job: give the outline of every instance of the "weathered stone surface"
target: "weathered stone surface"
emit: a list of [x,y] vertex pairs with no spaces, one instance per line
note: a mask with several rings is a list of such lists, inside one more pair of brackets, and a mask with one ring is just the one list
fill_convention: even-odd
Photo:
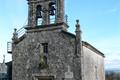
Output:
[[2,79],[7,80],[8,78],[9,77],[7,71],[8,73],[8,67],[5,62],[5,56],[4,54],[3,58],[4,56],[3,63],[0,63],[0,80],[4,80]]
[[[18,36],[13,36],[12,53],[13,64],[12,65],[12,80],[54,80],[98,80],[104,80],[104,57],[102,53],[89,45],[82,45],[81,37],[81,32],[79,22],[77,19],[76,31],[76,35],[67,32],[68,25],[65,24],[64,19],[64,0],[28,0],[29,7],[28,24],[27,30],[25,35],[21,38],[16,37]],[[55,18],[56,22],[52,24],[49,23],[50,14],[48,12],[48,6],[51,1],[56,1],[56,11]],[[43,19],[43,24],[38,26],[36,22],[37,22],[36,15],[36,7],[39,5],[43,6],[42,7],[43,14],[42,21]],[[48,53],[43,53],[45,52],[40,50],[44,49],[44,48],[40,46],[44,44],[42,43],[47,43],[48,45]],[[71,77],[68,75],[72,75]],[[43,65],[42,66],[42,67],[39,66]],[[70,74],[67,73],[71,72],[70,73]]]
[[[49,67],[47,70],[48,74],[45,76],[53,75],[51,76],[56,76],[56,78],[64,78],[64,74],[67,70],[67,66],[70,65],[72,71],[74,71],[74,67],[73,62],[75,51],[75,38],[72,37],[64,33],[55,31],[43,31],[39,32],[35,32],[27,33],[27,35],[25,39],[17,44],[15,47],[15,49],[13,51],[13,68],[13,80],[16,80],[17,77],[17,80],[23,80],[20,78],[23,78],[25,80],[31,80],[32,78],[32,74],[41,74],[41,70],[38,68],[40,57],[39,58],[40,52],[40,48],[36,45],[43,43],[48,43],[48,50],[47,59]],[[25,76],[29,76],[28,78]]]
[[104,60],[103,56],[99,55],[99,53],[96,53],[90,49],[84,46],[83,47],[83,68],[82,66],[83,74],[83,80],[105,80],[104,64]]
[[42,10],[41,17],[42,15],[41,22],[42,24],[40,25],[47,25],[51,24],[51,21],[50,17],[54,16],[52,15],[53,16],[49,15],[49,11],[50,9],[49,4],[52,2],[56,2],[55,7],[55,13],[54,18],[55,16],[55,21],[53,22],[52,23],[59,23],[64,22],[64,0],[29,0],[28,3],[29,4],[28,7],[29,7],[28,14],[29,12],[28,17],[28,26],[31,27],[35,27],[37,24],[37,15],[36,17],[37,12],[36,14],[37,10],[36,8],[39,4],[41,7],[41,12]]
[[[90,46],[83,45],[81,49],[82,49],[82,52],[80,57],[76,56],[75,42],[75,36],[71,36],[70,34],[64,33],[65,32],[55,30],[53,31],[49,30],[51,31],[39,31],[31,32],[33,31],[28,32],[25,39],[17,44],[16,44],[14,49],[13,50],[13,80],[31,80],[36,76],[54,76],[55,80],[59,80],[65,78],[65,71],[66,73],[68,69],[68,65],[70,66],[71,70],[73,73],[73,79],[71,80],[78,80],[82,78],[82,80],[86,80],[87,79],[92,80],[101,79],[99,80],[104,80],[104,59],[102,55],[99,54],[101,53],[96,52],[90,48],[88,47]],[[42,43],[48,43],[48,49],[47,60],[49,67],[46,69],[42,70],[39,68],[40,54],[41,54],[40,52],[41,48],[37,46]],[[82,69],[82,71],[80,70]],[[82,77],[81,75],[82,73]],[[82,68],[81,67],[82,65]]]

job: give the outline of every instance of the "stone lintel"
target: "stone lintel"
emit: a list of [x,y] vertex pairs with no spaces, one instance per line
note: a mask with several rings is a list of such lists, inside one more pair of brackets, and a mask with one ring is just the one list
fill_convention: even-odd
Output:
[[55,77],[50,75],[45,75],[39,74],[35,73],[37,74],[32,74],[33,79],[36,80],[40,79],[43,80],[41,79],[46,80],[54,80]]
[[68,25],[66,23],[62,22],[62,23],[51,24],[47,25],[42,25],[34,27],[28,27],[24,28],[26,29],[28,33],[31,32],[36,32],[43,31],[56,30],[60,30],[67,31]]

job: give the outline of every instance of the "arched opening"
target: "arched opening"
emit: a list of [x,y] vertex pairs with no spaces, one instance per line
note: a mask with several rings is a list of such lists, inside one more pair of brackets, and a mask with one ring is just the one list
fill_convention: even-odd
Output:
[[55,19],[56,11],[56,3],[54,2],[50,2],[49,5],[49,11],[50,19],[50,23],[55,23]]
[[36,20],[37,26],[41,25],[42,23],[42,14],[43,16],[42,10],[42,6],[40,5],[39,4],[36,8]]

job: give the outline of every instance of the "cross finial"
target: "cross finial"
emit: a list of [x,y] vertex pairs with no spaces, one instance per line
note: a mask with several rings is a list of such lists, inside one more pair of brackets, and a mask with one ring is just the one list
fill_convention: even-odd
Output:
[[77,18],[76,22],[76,24],[77,22],[76,27],[80,27],[79,20]]
[[14,32],[18,31],[16,30],[18,29],[14,28]]
[[17,40],[18,39],[18,35],[17,30],[18,29],[14,28],[14,31],[12,40]]
[[76,31],[80,31],[80,26],[78,18],[76,21]]
[[65,19],[67,25],[68,22],[68,15],[65,15]]
[[78,19],[76,20],[77,24],[79,24],[79,20]]

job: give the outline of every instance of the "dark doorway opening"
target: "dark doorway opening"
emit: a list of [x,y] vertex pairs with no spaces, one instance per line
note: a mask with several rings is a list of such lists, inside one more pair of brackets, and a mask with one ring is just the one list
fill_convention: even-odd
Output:
[[54,80],[54,77],[52,76],[37,76],[37,78],[36,76],[37,80]]

